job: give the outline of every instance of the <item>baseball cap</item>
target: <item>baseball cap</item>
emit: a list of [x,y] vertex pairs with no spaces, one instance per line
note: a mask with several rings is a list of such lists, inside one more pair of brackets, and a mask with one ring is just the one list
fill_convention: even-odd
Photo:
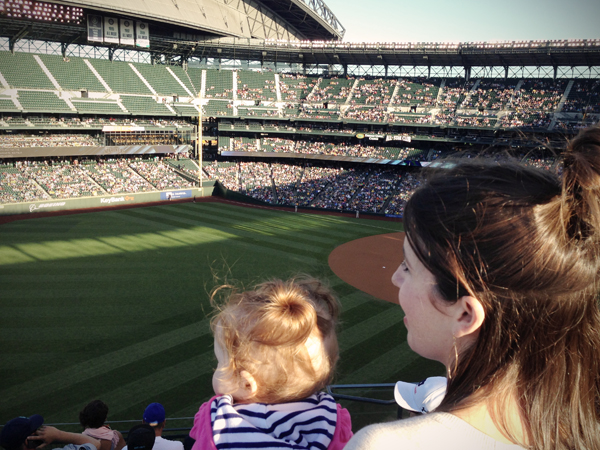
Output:
[[394,394],[396,402],[403,408],[412,411],[422,413],[428,413],[438,407],[442,401],[446,393],[447,381],[446,377],[430,377],[416,384],[404,382],[400,381],[396,383]]
[[44,421],[43,417],[37,414],[28,418],[28,417],[21,416],[11,420],[4,426],[0,434],[0,445],[8,450],[19,448],[26,440],[28,436],[41,427]]
[[155,440],[155,431],[150,425],[146,424],[140,424],[131,428],[128,434],[127,441],[127,450],[150,450],[153,448]]
[[159,403],[152,403],[147,406],[144,412],[143,419],[144,422],[152,426],[155,426],[165,421],[166,415],[164,407]]

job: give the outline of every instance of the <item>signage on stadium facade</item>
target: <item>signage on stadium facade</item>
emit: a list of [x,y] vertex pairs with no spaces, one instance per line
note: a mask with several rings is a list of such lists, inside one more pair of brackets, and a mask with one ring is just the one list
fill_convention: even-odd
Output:
[[108,203],[108,204],[132,201],[136,198],[135,197],[127,195],[127,196],[116,197],[102,198],[100,199],[100,203]]
[[103,24],[102,17],[97,15],[92,15],[88,15],[87,25],[88,41],[95,42],[103,42],[103,36],[104,38],[103,29]]
[[47,209],[45,208],[59,207],[63,206],[67,203],[63,202],[56,202],[52,203],[46,203],[34,204],[30,204],[29,207],[30,212],[33,212],[38,210]]
[[120,19],[120,42],[125,45],[134,46],[135,44],[134,28],[134,24],[132,20],[126,19]]
[[136,47],[150,48],[149,33],[149,28],[148,23],[136,21]]
[[398,141],[411,142],[412,140],[411,136],[405,135],[387,135],[386,137],[386,141],[395,140],[393,141]]
[[190,190],[181,190],[179,191],[173,191],[161,192],[160,195],[161,200],[172,200],[186,198],[191,198],[192,196],[192,191]]
[[145,127],[135,126],[121,126],[109,125],[105,125],[102,129],[103,132],[138,132],[145,131]]
[[128,19],[120,19],[113,17],[108,17],[97,15],[87,14],[87,38],[88,42],[112,43],[134,47],[135,46],[145,48],[149,48],[150,44],[149,37],[149,24],[145,22],[135,21]]
[[108,43],[112,43],[119,44],[119,32],[118,19],[111,17],[104,17],[104,42]]

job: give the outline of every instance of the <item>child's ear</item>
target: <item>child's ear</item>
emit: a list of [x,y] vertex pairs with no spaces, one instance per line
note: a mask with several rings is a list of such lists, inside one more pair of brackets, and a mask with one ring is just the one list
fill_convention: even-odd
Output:
[[238,389],[232,395],[235,401],[243,403],[243,402],[247,402],[254,398],[257,392],[257,384],[255,379],[252,374],[245,370],[243,370],[239,373],[238,380]]

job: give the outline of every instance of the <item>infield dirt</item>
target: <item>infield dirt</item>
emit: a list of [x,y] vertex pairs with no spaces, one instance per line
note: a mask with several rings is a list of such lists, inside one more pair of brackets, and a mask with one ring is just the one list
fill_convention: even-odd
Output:
[[334,249],[329,256],[328,261],[330,267],[337,276],[350,285],[375,297],[394,303],[398,303],[398,289],[391,283],[391,277],[404,258],[402,248],[404,237],[404,232],[393,233],[371,236],[351,241],[341,245]]

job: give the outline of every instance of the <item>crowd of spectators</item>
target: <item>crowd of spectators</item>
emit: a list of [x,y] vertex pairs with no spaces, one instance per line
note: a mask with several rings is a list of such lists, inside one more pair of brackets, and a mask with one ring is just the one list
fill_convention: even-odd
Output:
[[522,85],[519,90],[515,91],[512,100],[511,108],[519,111],[554,112],[563,95],[567,84],[566,80],[526,80]]
[[323,120],[338,120],[340,115],[340,110],[334,103],[330,106],[326,107],[322,104],[302,104],[299,113],[298,118],[309,118]]
[[547,170],[551,171],[554,167],[556,162],[556,158],[552,156],[543,155],[532,153],[527,155],[522,161],[526,165],[533,166],[538,168]]
[[0,204],[20,202],[27,202],[39,200],[46,200],[51,197],[33,180],[24,175],[18,168],[12,165],[7,164],[0,166]]
[[332,78],[323,78],[314,88],[307,98],[312,103],[319,103],[331,101],[339,103],[344,103],[348,98],[352,90],[355,79],[351,77],[343,78],[334,77]]
[[439,106],[446,110],[455,110],[465,99],[468,93],[474,85],[474,82],[468,82],[463,79],[451,79],[446,81],[440,100],[438,107]]
[[275,101],[277,96],[277,91],[275,85],[275,80],[266,79],[264,81],[265,85],[261,88],[255,87],[251,87],[247,84],[238,84],[237,94],[237,98],[243,100],[254,100]]
[[303,171],[301,181],[297,184],[296,195],[296,201],[298,206],[310,206],[315,198],[320,195],[325,188],[332,183],[335,183],[337,176],[342,173],[343,169],[339,168],[320,167],[307,165]]
[[[418,183],[417,178],[412,174],[405,174],[384,168],[345,169],[338,167],[320,167],[312,165],[274,164],[251,162],[213,162],[204,166],[205,172],[209,178],[218,179],[226,188],[243,193],[266,202],[272,203],[358,211],[381,212],[388,214],[401,214],[405,203]],[[187,188],[196,184],[176,174],[189,159],[163,159],[156,156],[151,158],[114,158],[82,161],[54,160],[35,161],[21,160],[0,165],[0,202],[5,203],[32,201],[53,198],[66,198]],[[355,146],[335,146],[321,142],[275,140],[269,144],[273,146],[294,146],[296,151],[341,151],[346,155],[363,154],[369,147]],[[537,151],[526,155],[516,155],[517,159],[540,168],[554,170],[555,158],[545,153]],[[441,152],[425,152],[411,148],[387,148],[387,152],[395,152],[397,159],[424,159],[427,153],[432,161]],[[480,154],[475,152],[458,155],[463,157],[482,156],[493,158],[505,158],[505,152]],[[374,151],[383,152],[382,147],[371,147]],[[194,178],[198,175],[197,170],[192,170]]]
[[68,129],[77,128],[101,127],[106,125],[125,126],[136,126],[157,127],[161,128],[170,127],[183,128],[193,126],[187,119],[142,118],[123,117],[121,118],[113,117],[91,116],[63,117],[46,116],[42,117],[30,116],[26,117],[16,116],[3,116],[0,120],[0,125],[11,126],[22,125],[34,127],[38,126],[62,128]]
[[345,169],[342,173],[338,174],[333,182],[327,185],[317,198],[313,201],[312,206],[323,208],[339,210],[345,210],[349,209],[350,202],[361,186],[365,183],[368,173],[363,171],[359,171],[354,169]]
[[600,113],[600,80],[575,80],[573,85],[565,102],[562,109],[563,112],[594,113]]
[[540,128],[548,128],[551,122],[551,116],[549,113],[537,112],[528,112],[519,111],[515,112],[512,112],[503,116],[500,120],[500,127],[505,128],[523,127]]
[[496,124],[497,120],[495,116],[490,117],[487,113],[481,113],[473,116],[456,115],[454,125],[458,127],[492,127]]
[[388,121],[391,123],[421,124],[429,124],[434,123],[434,119],[431,114],[414,114],[402,112],[394,111],[388,113]]
[[122,134],[106,133],[107,141],[107,145],[176,145],[180,143],[175,135],[171,133],[166,134],[162,133],[161,134],[153,133],[145,133],[141,134],[139,133],[131,134],[133,133]]
[[277,163],[271,165],[273,181],[276,187],[277,197],[277,204],[295,205],[297,202],[297,184],[302,174],[303,169],[299,166],[287,164],[281,164]]
[[273,193],[273,185],[270,165],[266,163],[254,162],[255,163],[239,162],[239,169],[241,188],[241,193],[265,202],[272,203],[274,198]]
[[403,215],[405,205],[412,194],[420,185],[420,179],[411,173],[406,173],[400,177],[397,186],[396,192],[390,199],[384,211],[385,214],[394,215]]
[[510,80],[506,82],[499,80],[481,80],[476,89],[472,90],[469,98],[464,100],[461,105],[462,108],[472,108],[477,109],[481,108],[485,110],[501,110],[510,102],[515,88],[517,84],[517,80]]
[[358,85],[357,89],[353,90],[353,94],[351,99],[350,104],[359,104],[381,106],[387,106],[390,102],[391,97],[394,89],[395,83],[383,78],[368,80],[361,78]]
[[187,180],[176,174],[172,168],[160,160],[150,161],[138,159],[130,163],[128,166],[150,183],[158,190],[173,189],[179,189],[191,187],[195,184]]
[[317,83],[318,79],[314,78],[309,79],[300,75],[292,74],[281,74],[279,84],[282,100],[293,102],[297,102],[305,99]]
[[173,168],[156,156],[150,159],[134,158],[114,158],[98,160],[62,160],[50,159],[37,161],[21,160],[0,166],[0,203],[9,203],[80,197],[139,192],[190,187],[195,184],[176,174]]
[[407,106],[416,105],[420,107],[432,107],[436,104],[439,87],[423,78],[417,78],[413,79],[400,79],[397,83],[397,94],[393,100],[394,105]]
[[0,135],[0,147],[7,148],[43,147],[80,146],[95,146],[99,145],[98,141],[88,134],[44,134],[26,135],[21,134],[17,135]]
[[74,198],[82,196],[86,196],[97,195],[101,189],[89,176],[89,174],[84,167],[77,164],[60,163],[48,164],[46,162],[39,164],[25,165],[21,167],[21,171],[24,176],[36,182],[40,187],[44,189],[51,198]]
[[230,190],[237,191],[241,190],[239,171],[239,164],[231,162],[221,162],[213,161],[211,164],[204,166],[205,171],[209,174],[209,177],[220,181],[223,186]]
[[349,205],[349,209],[359,211],[373,212],[374,213],[381,212],[381,210],[393,190],[398,178],[398,174],[390,169],[375,169],[369,172],[365,183],[362,187],[356,194]]
[[369,122],[384,122],[386,117],[386,108],[381,106],[366,107],[360,106],[350,106],[342,116],[348,119]]

